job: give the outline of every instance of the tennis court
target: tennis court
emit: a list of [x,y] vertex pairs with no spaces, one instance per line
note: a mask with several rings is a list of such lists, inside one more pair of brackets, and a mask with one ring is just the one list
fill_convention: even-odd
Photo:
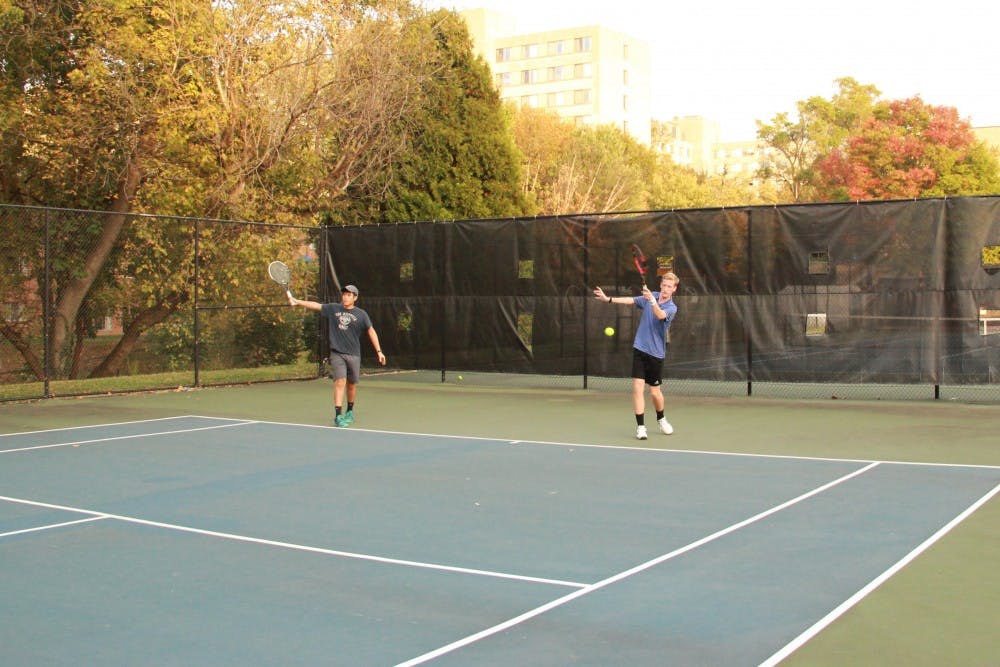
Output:
[[[762,448],[752,429],[791,405],[674,401],[675,434],[636,448],[619,422],[628,412],[626,397],[610,393],[457,391],[372,382],[363,388],[357,429],[325,427],[329,384],[319,382],[6,406],[0,420],[0,584],[5,610],[0,640],[5,665],[78,664],[82,655],[101,665],[339,664],[733,665],[838,663],[838,636],[888,598],[884,591],[963,544],[953,536],[995,510],[1000,468],[975,457],[990,436],[996,408],[951,405],[966,429],[932,432],[950,413],[932,407],[914,426],[926,439],[912,438],[915,457],[859,457],[854,429],[881,422],[888,433],[905,415],[893,406],[839,406],[849,444],[838,457],[822,451],[825,434],[810,445],[822,455],[792,455],[797,428],[813,429],[827,405],[798,405],[808,420],[776,428]],[[940,650],[956,664],[989,664],[975,641],[962,647],[947,640]],[[568,416],[587,434],[558,440],[546,425]],[[995,608],[963,620],[972,633],[996,625]],[[940,462],[915,460],[950,437],[956,444]],[[726,445],[721,427],[748,432],[740,451]],[[995,527],[975,548],[985,559],[997,551]],[[995,576],[979,582],[987,604],[997,596]],[[728,428],[704,420],[706,409],[727,417]],[[17,429],[30,417],[47,421],[46,429]],[[879,433],[872,433],[871,453],[886,453]],[[286,419],[263,419],[268,403]],[[925,579],[922,594],[939,590]]]

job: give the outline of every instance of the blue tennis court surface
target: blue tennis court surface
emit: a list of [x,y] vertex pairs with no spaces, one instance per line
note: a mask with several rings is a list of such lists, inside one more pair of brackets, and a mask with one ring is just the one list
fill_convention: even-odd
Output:
[[611,665],[756,665],[777,663],[1000,490],[1000,468],[702,453],[378,432],[193,416],[0,436],[0,590],[5,616],[0,628],[0,661],[8,665],[73,664],[132,665]]

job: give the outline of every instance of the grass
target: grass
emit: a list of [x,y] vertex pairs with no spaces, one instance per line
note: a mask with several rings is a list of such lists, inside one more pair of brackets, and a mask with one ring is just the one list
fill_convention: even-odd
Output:
[[[123,393],[194,386],[195,382],[194,371],[180,371],[87,379],[51,380],[49,386],[50,396],[76,396]],[[318,375],[316,363],[301,360],[293,364],[246,368],[211,370],[200,370],[198,374],[198,386],[248,384],[284,380],[314,378]],[[14,384],[0,385],[0,401],[30,400],[46,397],[44,382],[28,382]]]

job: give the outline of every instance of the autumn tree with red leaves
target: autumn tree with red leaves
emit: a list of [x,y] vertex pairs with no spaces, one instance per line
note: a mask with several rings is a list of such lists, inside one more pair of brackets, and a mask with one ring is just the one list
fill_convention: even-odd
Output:
[[1000,167],[986,145],[975,138],[969,122],[960,118],[955,108],[929,105],[918,96],[907,99],[881,102],[876,105],[873,113],[844,143],[816,162],[820,200],[874,200],[988,194],[1000,192]]

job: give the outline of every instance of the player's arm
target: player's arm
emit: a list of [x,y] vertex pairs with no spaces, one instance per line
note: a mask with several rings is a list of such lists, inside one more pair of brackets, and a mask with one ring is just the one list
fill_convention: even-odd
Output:
[[381,348],[378,336],[374,328],[375,327],[369,327],[368,332],[369,338],[373,347],[375,349],[380,365],[386,365],[386,358]]
[[654,296],[652,292],[645,284],[642,289],[642,295],[650,302],[653,315],[660,320],[666,319],[667,315],[665,311],[660,306],[657,300]]
[[633,301],[632,297],[613,297],[606,295],[602,288],[599,286],[592,291],[597,300],[607,303],[626,304],[632,304]]
[[314,301],[302,300],[297,299],[289,295],[289,302],[290,306],[295,307],[297,306],[306,308],[311,310],[318,311],[322,310],[322,304]]

